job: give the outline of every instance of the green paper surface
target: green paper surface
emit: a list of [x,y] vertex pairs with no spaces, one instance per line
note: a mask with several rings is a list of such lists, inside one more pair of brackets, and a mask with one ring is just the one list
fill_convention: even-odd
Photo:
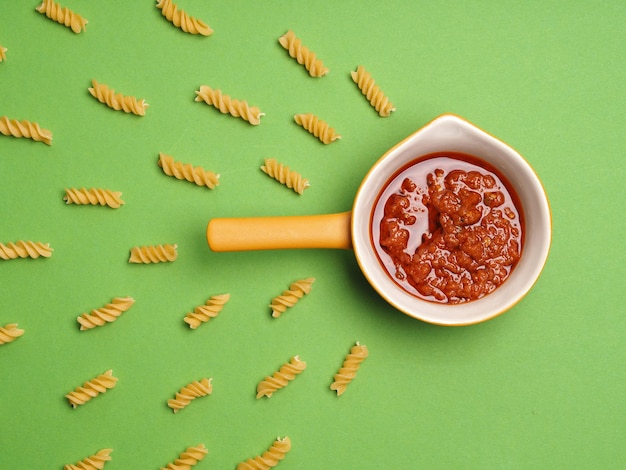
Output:
[[[178,7],[214,28],[212,37],[187,35],[167,21],[152,1],[62,2],[90,22],[80,35],[34,11],[37,3],[4,1],[0,10],[0,44],[8,50],[0,68],[0,116],[36,122],[53,133],[52,145],[0,135],[0,243],[28,240],[50,243],[53,257],[0,261],[0,326],[16,322],[26,333],[14,342],[0,346],[0,469],[62,468],[106,448],[114,449],[106,470],[164,467],[188,447],[204,442],[209,454],[196,468],[236,468],[237,463],[263,453],[278,436],[289,436],[293,444],[280,469],[367,469],[396,468],[454,469],[623,468],[626,457],[624,262],[624,130],[626,126],[626,66],[624,55],[626,12],[623,1],[301,2],[177,2]],[[213,217],[336,213],[349,210],[360,183],[370,166],[388,149],[438,115],[454,112],[511,145],[529,161],[545,185],[552,209],[553,237],[549,261],[533,290],[508,313],[480,325],[455,328],[427,325],[392,309],[365,281],[351,251],[325,249],[214,254],[205,243],[206,223]],[[256,127],[193,100],[200,85],[209,85],[266,113]],[[212,190],[166,176],[157,164],[159,152],[220,174],[220,186]],[[150,103],[144,118],[112,110],[89,95],[92,79]],[[296,354],[308,364],[305,372],[269,399],[255,399],[256,384]],[[326,77],[312,78],[277,42],[289,28],[331,69]],[[362,64],[397,108],[388,119],[379,117],[349,77]],[[115,322],[90,331],[79,331],[76,316],[128,295],[136,304]],[[66,205],[62,198],[68,187],[104,188],[122,192],[122,208]],[[63,396],[109,368],[119,380],[117,387],[74,410]],[[349,350],[359,340],[371,353],[344,394],[338,398],[329,386]],[[275,158],[310,179],[310,187],[300,196],[260,172],[264,158]],[[132,246],[177,243],[178,259],[172,263],[133,266],[127,262]],[[312,292],[276,320],[267,305],[295,280],[315,276]],[[221,292],[232,296],[219,316],[193,331],[182,321],[185,314]],[[175,414],[166,405],[182,386],[212,376],[214,392]],[[311,112],[328,122],[343,138],[326,146],[292,122],[294,114]]]

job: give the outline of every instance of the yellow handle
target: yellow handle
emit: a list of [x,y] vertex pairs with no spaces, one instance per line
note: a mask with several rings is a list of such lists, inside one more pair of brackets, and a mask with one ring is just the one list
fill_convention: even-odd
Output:
[[207,228],[207,240],[211,249],[218,252],[299,248],[324,248],[351,249],[351,211],[336,214],[301,216],[256,217],[246,218],[216,218],[209,221]]

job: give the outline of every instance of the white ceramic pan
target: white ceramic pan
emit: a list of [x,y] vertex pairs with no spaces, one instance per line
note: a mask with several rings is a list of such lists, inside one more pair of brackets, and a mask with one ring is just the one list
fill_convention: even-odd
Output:
[[[442,325],[468,325],[488,320],[508,310],[526,295],[537,280],[546,262],[551,242],[551,218],[547,197],[538,177],[524,158],[511,147],[456,115],[446,114],[435,119],[386,152],[367,173],[356,195],[352,211],[328,215],[212,219],[207,226],[207,242],[213,251],[235,251],[294,248],[334,248],[353,249],[360,268],[371,285],[387,302],[408,315],[426,322]],[[525,219],[524,243],[520,260],[508,279],[492,293],[474,301],[450,305],[423,300],[401,288],[389,275],[380,263],[371,240],[371,214],[382,188],[398,170],[421,156],[437,152],[457,152],[475,156],[491,165],[508,179],[518,196]]]

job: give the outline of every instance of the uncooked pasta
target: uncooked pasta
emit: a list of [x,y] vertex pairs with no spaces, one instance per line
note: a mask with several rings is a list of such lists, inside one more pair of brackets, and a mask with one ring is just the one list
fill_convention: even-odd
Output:
[[311,113],[306,113],[304,114],[298,114],[294,115],[295,122],[320,140],[323,144],[329,144],[336,140],[341,139],[340,135],[336,133],[335,129],[330,127],[326,122],[322,120],[317,116]]
[[214,89],[203,84],[196,93],[195,102],[205,101],[203,102],[214,107],[224,114],[229,114],[235,117],[239,117],[253,125],[260,125],[260,117],[264,115],[257,106],[251,106],[245,101],[233,99],[228,95],[222,93],[221,89]]
[[189,15],[185,11],[178,9],[177,5],[170,0],[157,0],[157,8],[161,9],[162,15],[175,26],[179,28],[183,31],[192,34],[199,34],[205,36],[210,36],[213,32],[212,28],[202,21]]
[[167,262],[172,262],[176,260],[177,256],[177,244],[160,244],[158,245],[143,246],[137,247],[133,247],[128,261],[130,263],[145,264]]
[[94,205],[107,206],[111,208],[118,208],[125,203],[121,198],[122,192],[112,191],[107,189],[95,188],[85,189],[87,188],[66,188],[63,199],[67,204],[88,205]]
[[118,378],[112,375],[112,370],[110,369],[102,374],[86,382],[81,386],[78,387],[73,391],[65,395],[72,407],[75,408],[85,403],[112,388],[116,385]]
[[19,328],[17,323],[12,323],[4,326],[0,326],[0,345],[2,345],[15,341],[16,339],[24,334],[24,330]]
[[302,41],[297,37],[293,31],[289,30],[288,32],[279,38],[279,42],[283,48],[287,50],[290,56],[295,59],[299,64],[303,65],[312,77],[321,77],[327,74],[329,70],[323,63],[321,60],[317,59],[316,54],[312,52],[306,47],[302,45]]
[[173,462],[168,464],[164,467],[161,467],[161,470],[189,470],[205,457],[209,453],[205,446],[205,445],[201,443],[196,446],[189,447]]
[[190,404],[191,401],[197,398],[206,396],[212,394],[212,378],[203,378],[199,381],[195,381],[188,384],[182,388],[175,394],[175,398],[168,400],[167,405],[176,413]]
[[306,369],[306,362],[300,360],[299,356],[296,355],[290,359],[290,361],[282,365],[278,371],[271,376],[268,376],[257,385],[257,390],[256,399],[260,398],[264,396],[270,398],[274,392],[285,387],[300,374]]
[[237,470],[268,470],[277,466],[285,457],[291,448],[291,440],[286,436],[283,438],[277,438],[270,447],[270,448],[261,455],[247,460],[238,464]]
[[131,113],[140,116],[144,116],[149,105],[145,101],[144,99],[139,100],[132,96],[126,96],[120,93],[116,93],[114,89],[108,87],[107,85],[99,83],[94,79],[92,82],[92,87],[88,88],[89,93],[100,102],[115,110],[120,110],[126,113]]
[[297,194],[302,194],[306,188],[310,186],[309,180],[302,177],[302,175],[279,162],[275,159],[271,158],[264,159],[264,165],[260,167],[262,171],[288,188],[293,189]]
[[184,318],[184,322],[188,324],[191,329],[195,329],[203,323],[208,322],[211,318],[215,318],[222,310],[230,298],[230,294],[221,294],[212,296],[207,300],[205,304],[195,307],[194,311],[187,314]]
[[18,258],[31,258],[35,259],[41,257],[47,258],[51,256],[53,250],[47,243],[20,240],[16,242],[9,242],[6,244],[0,243],[0,260],[10,260]]
[[166,175],[171,176],[177,179],[194,183],[199,186],[205,186],[210,189],[214,189],[219,183],[219,177],[220,175],[205,169],[199,166],[194,167],[191,164],[175,161],[172,156],[160,153],[159,156],[158,164]]
[[123,313],[127,311],[131,308],[135,301],[133,298],[127,297],[117,297],[112,299],[112,301],[103,307],[97,309],[93,309],[90,313],[83,313],[77,317],[77,320],[80,325],[80,330],[92,329],[115,321]]
[[0,133],[6,136],[12,136],[18,138],[29,138],[37,142],[42,142],[50,146],[52,142],[52,131],[40,127],[38,123],[25,120],[10,119],[6,116],[2,116],[0,119]]
[[368,348],[364,345],[360,345],[357,341],[356,345],[351,348],[350,352],[346,357],[340,369],[334,376],[334,380],[329,389],[336,391],[338,396],[344,393],[349,383],[354,379],[361,364],[368,356]]
[[305,294],[309,294],[311,291],[313,282],[316,280],[310,277],[293,282],[289,287],[289,289],[282,292],[282,294],[272,299],[270,306],[272,310],[272,317],[277,318],[289,308],[294,306]]
[[113,450],[111,449],[100,449],[97,453],[86,458],[76,464],[67,464],[64,466],[64,470],[100,470],[104,469],[105,464],[112,459],[110,455]]
[[388,117],[392,111],[395,111],[396,109],[386,96],[375,83],[370,74],[363,66],[359,65],[356,71],[351,72],[351,77],[366,98],[379,114],[382,117]]
[[39,12],[46,15],[50,19],[69,28],[71,28],[73,32],[78,34],[82,31],[85,31],[85,27],[88,21],[80,15],[65,7],[63,7],[58,3],[52,0],[45,0],[35,9]]

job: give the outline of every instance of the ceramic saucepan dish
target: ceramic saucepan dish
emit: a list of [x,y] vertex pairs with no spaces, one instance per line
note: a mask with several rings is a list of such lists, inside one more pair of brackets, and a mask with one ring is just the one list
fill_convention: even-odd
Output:
[[[525,159],[511,147],[456,115],[446,114],[438,117],[387,151],[372,167],[363,180],[356,195],[352,211],[335,214],[300,216],[229,218],[212,218],[207,227],[207,241],[213,251],[240,251],[266,249],[331,248],[353,249],[361,270],[372,287],[390,304],[403,313],[426,322],[441,325],[469,325],[488,320],[510,309],[529,292],[539,277],[548,257],[551,240],[551,217],[547,197],[539,178]],[[402,288],[382,265],[373,242],[373,211],[383,188],[399,170],[424,155],[448,152],[471,155],[487,163],[507,179],[518,198],[524,215],[524,235],[520,259],[504,283],[488,294],[476,300],[453,304],[434,302],[422,299]]]

